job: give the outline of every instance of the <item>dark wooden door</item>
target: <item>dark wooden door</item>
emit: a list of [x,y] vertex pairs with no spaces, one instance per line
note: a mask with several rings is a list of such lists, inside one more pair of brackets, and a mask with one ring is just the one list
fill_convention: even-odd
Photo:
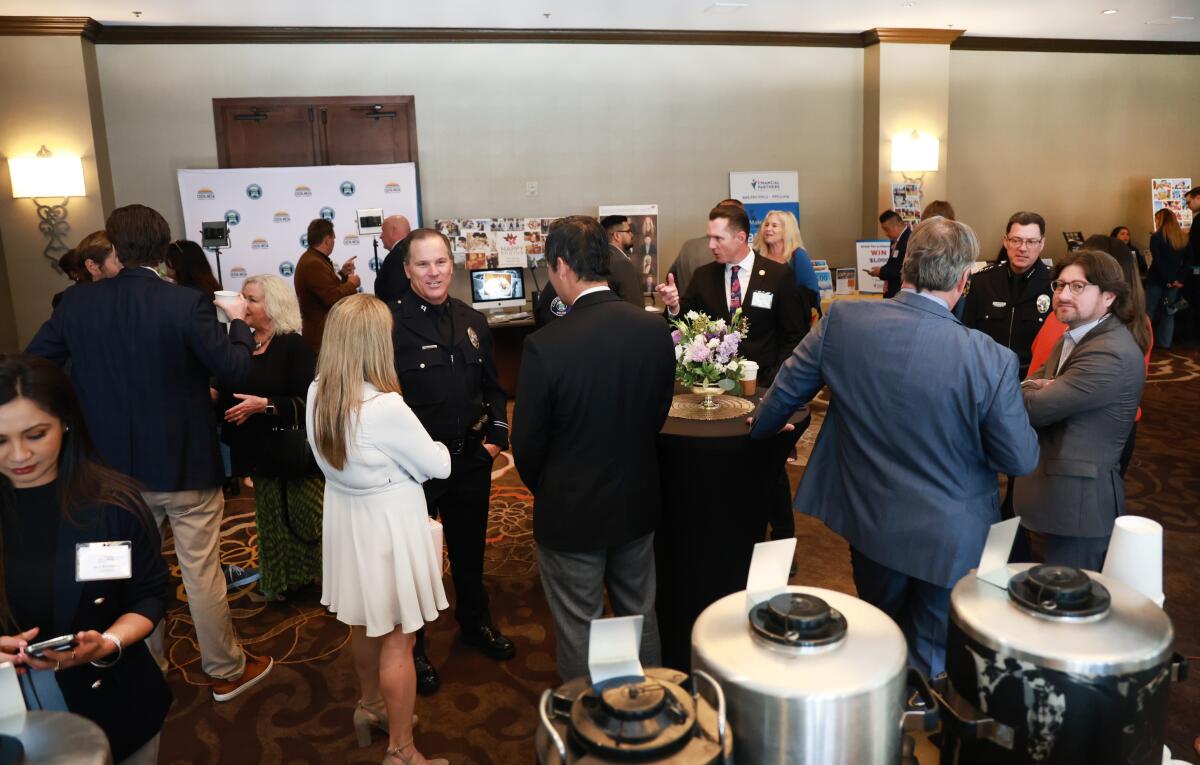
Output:
[[377,102],[370,104],[330,104],[321,108],[325,141],[324,148],[325,164],[362,164],[414,162],[413,149],[414,143],[410,143],[408,111],[411,107],[411,98],[406,102]]
[[241,99],[222,99],[214,101],[219,166],[223,168],[309,166],[320,164],[320,135],[316,109],[306,104],[269,104]]
[[263,98],[213,99],[219,164],[221,168],[330,165],[335,164],[382,164],[417,161],[415,106],[412,96],[381,97]]

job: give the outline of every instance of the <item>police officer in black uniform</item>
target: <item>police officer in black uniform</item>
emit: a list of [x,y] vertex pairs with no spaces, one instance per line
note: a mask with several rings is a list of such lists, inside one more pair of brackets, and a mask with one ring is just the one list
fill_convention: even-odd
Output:
[[[433,439],[447,445],[453,458],[450,478],[429,480],[424,487],[430,515],[442,519],[455,590],[455,612],[463,641],[496,660],[514,657],[516,646],[493,625],[482,577],[493,459],[509,442],[505,394],[498,382],[491,335],[484,315],[448,294],[454,265],[448,239],[435,229],[418,229],[410,234],[403,263],[412,288],[391,304],[396,367],[404,398]],[[414,655],[420,692],[436,691],[438,677],[423,651],[423,640],[418,640]]]
[[970,290],[964,300],[963,325],[986,333],[998,343],[1014,351],[1019,359],[1021,379],[1026,376],[1032,355],[1032,343],[1051,309],[1051,270],[1040,258],[1044,246],[1045,222],[1041,215],[1031,212],[1017,212],[1009,219],[1004,240],[1008,260],[981,270],[972,276]]
[[[1018,357],[1020,378],[1025,379],[1032,356],[1032,344],[1051,309],[1052,299],[1052,271],[1040,258],[1044,246],[1045,222],[1040,214],[1025,211],[1013,214],[1009,219],[1003,241],[1005,258],[973,275],[970,282],[970,289],[963,300],[964,310],[961,319],[965,326],[982,331],[998,343],[1011,349]],[[1010,476],[1001,509],[1001,518],[1008,519],[1014,517],[1013,498],[1014,476]],[[1014,547],[1012,560],[1021,561],[1031,560],[1024,535],[1019,535]]]

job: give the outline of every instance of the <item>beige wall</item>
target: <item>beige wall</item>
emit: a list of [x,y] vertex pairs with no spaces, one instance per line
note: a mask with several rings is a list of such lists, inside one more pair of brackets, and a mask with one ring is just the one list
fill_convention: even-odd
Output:
[[[70,199],[67,217],[72,229],[65,239],[69,247],[89,232],[102,227],[104,220],[85,67],[85,50],[92,45],[72,37],[5,37],[0,45],[0,70],[6,74],[0,80],[0,157],[33,156],[43,144],[54,154],[82,156],[88,197]],[[54,270],[42,253],[48,241],[38,229],[38,219],[32,199],[13,199],[6,161],[0,175],[0,229],[18,342],[23,348],[50,313],[50,297],[70,282]],[[5,322],[0,309],[0,324]]]
[[[855,49],[596,45],[474,45],[263,45],[99,46],[98,53],[117,204],[144,202],[160,209],[178,233],[182,222],[175,170],[217,166],[211,101],[213,97],[412,94],[416,97],[423,206],[426,219],[472,215],[557,215],[595,211],[598,204],[659,203],[663,274],[684,239],[702,234],[710,205],[727,196],[729,170],[796,169],[800,174],[803,234],[815,257],[851,259],[860,216],[862,51]],[[525,197],[525,180],[539,181],[539,198]]]
[[1200,114],[1194,58],[1174,56],[979,52],[951,51],[950,166],[949,198],[960,218],[978,230],[985,257],[995,257],[1009,214],[1024,209],[1040,212],[1048,221],[1046,256],[1058,258],[1066,252],[1062,230],[1107,234],[1116,225],[1129,225],[1135,242],[1145,249],[1151,230],[1149,178],[1187,176],[1200,183],[1200,150],[1194,137]]

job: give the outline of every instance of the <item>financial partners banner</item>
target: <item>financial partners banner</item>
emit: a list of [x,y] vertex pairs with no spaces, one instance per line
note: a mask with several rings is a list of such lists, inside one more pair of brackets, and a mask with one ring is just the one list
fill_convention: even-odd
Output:
[[[224,289],[238,291],[247,275],[276,274],[290,280],[299,257],[307,247],[306,233],[309,222],[319,216],[333,221],[337,243],[331,257],[337,267],[354,255],[363,292],[373,293],[374,279],[379,264],[373,257],[373,234],[358,235],[357,210],[380,208],[384,217],[400,213],[408,218],[413,228],[419,227],[415,164],[409,163],[378,165],[346,165],[282,168],[250,168],[177,171],[185,224],[181,237],[199,242],[202,222],[224,220],[229,224],[229,247],[221,249],[220,258]],[[213,250],[206,250],[211,264],[217,271]],[[379,261],[387,254],[380,243]]]
[[775,210],[790,212],[795,216],[797,223],[801,224],[798,190],[798,173],[794,171],[760,171],[756,172],[732,171],[729,175],[730,197],[742,201],[750,219],[752,240],[763,220],[770,211]]

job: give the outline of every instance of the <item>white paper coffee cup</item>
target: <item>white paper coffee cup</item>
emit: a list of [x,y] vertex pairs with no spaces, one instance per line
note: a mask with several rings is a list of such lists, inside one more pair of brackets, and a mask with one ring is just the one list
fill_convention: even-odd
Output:
[[1163,598],[1162,583],[1162,562],[1163,530],[1160,524],[1148,518],[1128,515],[1117,517],[1102,572],[1106,576],[1110,576],[1137,590],[1157,603],[1161,603]]
[[756,380],[759,370],[759,366],[756,362],[748,360],[743,361],[743,366],[741,380]]
[[230,323],[230,319],[221,306],[222,302],[232,301],[237,299],[241,296],[239,292],[227,290],[219,290],[214,292],[214,299],[218,320],[222,323],[226,324]]

